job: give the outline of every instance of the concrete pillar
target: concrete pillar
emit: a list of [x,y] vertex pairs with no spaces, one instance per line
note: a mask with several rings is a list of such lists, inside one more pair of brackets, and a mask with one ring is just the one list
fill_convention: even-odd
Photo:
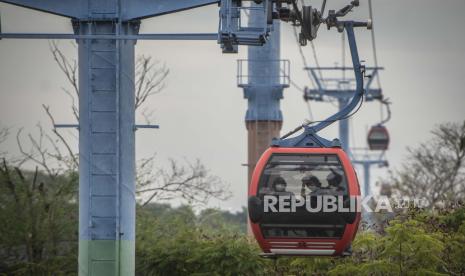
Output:
[[282,125],[282,121],[247,121],[246,125],[248,132],[248,180],[249,186],[255,166],[258,160],[262,154],[270,145],[272,139],[280,136],[280,132]]

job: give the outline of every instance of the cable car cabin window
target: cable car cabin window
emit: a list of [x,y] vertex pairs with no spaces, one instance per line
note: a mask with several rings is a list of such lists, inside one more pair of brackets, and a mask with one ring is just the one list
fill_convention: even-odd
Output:
[[348,195],[348,185],[342,165],[337,155],[333,154],[322,155],[318,154],[273,154],[266,165],[259,182],[258,195],[261,199],[265,195],[287,195],[294,196],[298,195],[302,196],[323,195]]
[[317,238],[338,238],[342,237],[345,229],[345,225],[314,225],[310,224],[304,225],[283,225],[263,224],[261,228],[264,238],[304,238],[308,237]]
[[[273,154],[267,163],[259,181],[258,192],[257,196],[263,200],[265,196],[274,196],[278,198],[285,195],[288,200],[295,196],[303,198],[313,198],[326,195],[343,196],[344,200],[349,197],[348,184],[343,167],[337,155],[333,154]],[[341,213],[335,212],[330,213],[324,212],[308,212],[306,206],[296,207],[295,212],[265,212],[259,224],[264,237],[297,238],[341,238],[344,232],[346,221]]]
[[382,130],[375,130],[377,131],[372,131],[369,136],[369,139],[378,140],[387,140],[388,138],[388,137],[387,133]]

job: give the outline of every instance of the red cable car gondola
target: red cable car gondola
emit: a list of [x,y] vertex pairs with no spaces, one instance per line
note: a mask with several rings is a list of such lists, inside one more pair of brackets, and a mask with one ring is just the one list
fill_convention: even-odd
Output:
[[376,125],[371,127],[370,131],[368,132],[367,139],[368,145],[370,150],[387,150],[389,145],[389,134],[386,127],[382,125]]
[[[360,219],[360,213],[354,212],[337,212],[325,213],[321,211],[313,213],[309,212],[306,206],[299,206],[295,208],[295,212],[261,212],[262,205],[270,198],[276,197],[276,203],[285,197],[288,206],[292,204],[291,197],[307,195],[314,198],[319,195],[329,195],[342,196],[344,207],[348,208],[350,204],[349,197],[361,196],[356,174],[346,153],[340,147],[328,148],[298,148],[270,147],[262,156],[256,166],[249,191],[249,212],[251,223],[251,228],[263,252],[270,255],[335,256],[350,254],[350,245],[356,233]],[[308,204],[316,204],[310,200]],[[275,205],[276,210],[279,204]]]
[[[361,194],[355,171],[348,156],[341,147],[339,140],[329,141],[316,134],[338,120],[347,119],[364,98],[363,81],[363,68],[360,64],[354,34],[353,27],[366,26],[366,23],[349,21],[341,22],[336,21],[336,26],[345,28],[350,48],[356,83],[356,92],[348,105],[337,113],[315,125],[307,124],[299,127],[279,139],[274,139],[270,148],[264,152],[256,165],[249,188],[248,212],[251,229],[265,256],[334,256],[351,254],[351,243],[356,234],[361,217],[359,208],[347,208],[356,205],[357,198]],[[337,208],[331,211],[323,209],[321,205],[325,198],[332,198]],[[295,137],[287,138],[302,129],[303,133]]]

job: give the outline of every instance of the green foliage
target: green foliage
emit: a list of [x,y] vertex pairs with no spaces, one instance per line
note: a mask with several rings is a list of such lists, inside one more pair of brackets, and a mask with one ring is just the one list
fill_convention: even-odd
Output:
[[458,231],[460,232],[459,228],[462,227],[465,220],[465,208],[461,208],[457,209],[452,211],[452,212],[444,214],[441,216],[439,216],[439,218],[444,225],[444,226],[446,230],[448,229],[454,231]]
[[57,176],[47,175],[37,170],[32,172],[22,170],[16,167],[10,167],[5,160],[0,166],[0,222],[0,273],[6,273],[10,275],[48,275],[52,273],[56,275],[67,275],[75,273],[76,266],[74,266],[77,255],[77,206],[74,204],[77,184],[77,175],[73,173],[66,175]]
[[405,272],[413,272],[421,270],[424,272],[431,272],[440,271],[442,265],[444,264],[441,258],[441,254],[444,249],[444,244],[440,239],[440,235],[436,233],[426,233],[424,225],[416,220],[412,219],[406,221],[394,220],[390,222],[390,226],[385,229],[387,234],[383,239],[383,249],[381,256],[385,259],[390,261],[398,265],[396,270],[401,274]]
[[[138,274],[145,275],[256,275],[262,271],[265,261],[258,256],[258,248],[244,235],[231,230],[227,224],[214,224],[214,228],[209,224],[203,224],[205,216],[196,217],[190,208],[184,206],[179,208],[166,211],[156,216],[147,216],[148,210],[138,209],[137,248],[136,260]],[[208,214],[214,214],[210,210]]]
[[207,217],[212,219],[219,214],[212,210],[205,211],[202,215],[195,216],[189,208],[184,206],[176,209],[167,209],[154,216],[147,216],[151,211],[139,209],[138,226],[137,256],[137,267],[139,275],[315,275],[446,275],[452,273],[459,275],[463,274],[463,262],[465,251],[463,247],[465,240],[465,220],[458,231],[444,232],[444,228],[433,226],[431,221],[436,221],[440,225],[442,221],[451,221],[455,218],[460,218],[462,208],[440,216],[432,213],[416,211],[397,217],[386,226],[382,234],[371,231],[360,232],[353,244],[353,256],[345,258],[330,258],[320,257],[300,258],[284,257],[277,260],[265,260],[258,257],[259,250],[253,241],[248,240],[245,235],[232,229],[225,218],[218,217],[215,222],[205,223]]
[[209,208],[209,209],[202,210],[198,217],[198,220],[202,227],[212,229],[223,229],[226,224],[229,231],[236,233],[241,233],[245,234],[247,230],[247,210],[244,206],[241,212],[233,213],[227,211]]
[[359,264],[356,264],[351,262],[343,263],[338,265],[333,269],[329,271],[328,275],[371,275],[375,276],[378,275],[399,275],[397,271],[393,269],[393,265],[385,260],[371,260],[371,261]]
[[316,257],[310,258],[294,258],[288,257],[289,262],[288,267],[288,273],[299,275],[321,275],[326,273],[333,265],[333,260],[329,258],[320,258]]
[[[460,206],[438,212],[431,212],[412,209],[390,221],[381,232],[367,231],[360,232],[353,243],[353,256],[344,258],[328,258],[320,257],[301,258],[284,257],[277,260],[267,260],[259,257],[260,251],[254,240],[249,239],[245,233],[245,209],[235,214],[215,209],[206,209],[197,214],[188,206],[173,208],[167,204],[150,204],[137,209],[136,263],[137,275],[417,275],[464,275],[465,243],[465,208]],[[23,172],[7,166],[8,171],[3,167],[0,177],[0,212],[1,226],[1,260],[0,272],[9,275],[76,275],[77,261],[77,209],[75,203],[77,180],[76,174],[51,177],[40,173]]]
[[463,207],[457,210],[453,210],[449,213],[441,215],[440,221],[445,224],[442,225],[444,230],[443,233],[444,244],[446,245],[442,256],[444,260],[445,264],[446,271],[451,274],[460,275],[465,275],[465,228],[465,220],[464,216],[465,212],[465,208]]

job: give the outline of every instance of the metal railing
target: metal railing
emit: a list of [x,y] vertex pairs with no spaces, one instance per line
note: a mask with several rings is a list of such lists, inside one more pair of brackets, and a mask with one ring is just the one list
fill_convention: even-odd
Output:
[[[231,0],[222,0],[219,15],[220,20],[218,30],[218,43],[221,44],[224,49],[229,49],[230,52],[232,46],[237,45],[262,46],[266,42],[266,38],[271,30],[272,23],[268,22],[267,16],[268,12],[271,8],[269,1],[263,1],[260,5],[252,6],[237,6],[237,4]],[[263,19],[254,26],[248,26],[248,24],[250,13]]]
[[[239,59],[237,62],[237,85],[242,88],[246,87],[250,87],[251,85],[260,86],[269,86],[285,88],[289,87],[290,83],[290,60],[269,60],[263,61],[259,60]],[[264,70],[260,70],[261,74],[252,74],[249,69],[254,66],[260,66]],[[275,64],[278,63],[278,66]]]

